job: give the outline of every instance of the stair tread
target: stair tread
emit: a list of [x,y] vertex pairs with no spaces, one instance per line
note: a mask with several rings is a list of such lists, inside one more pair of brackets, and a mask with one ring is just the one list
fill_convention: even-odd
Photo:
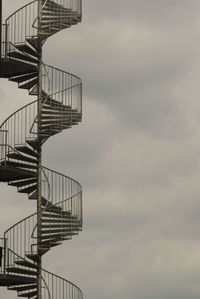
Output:
[[0,181],[3,182],[8,182],[16,180],[26,179],[28,178],[32,178],[36,177],[36,172],[33,171],[28,169],[20,168],[9,165],[8,164],[4,162],[4,164],[1,163],[0,166]]
[[6,155],[8,156],[6,157],[10,158],[23,161],[32,163],[37,164],[37,160],[23,155],[21,154],[15,153],[11,153]]
[[19,193],[25,193],[29,194],[36,190],[37,190],[38,183],[37,185],[37,183],[33,185],[25,188],[21,189],[18,190]]
[[35,165],[28,164],[17,162],[12,161],[8,161],[4,162],[3,160],[2,165],[7,165],[19,168],[33,169],[37,169],[37,166]]
[[[32,156],[38,158],[38,153],[36,152],[32,149],[31,149],[25,145],[23,146],[18,146],[14,147],[17,148],[15,149],[26,154],[30,156]],[[28,141],[27,142],[28,144]]]
[[28,297],[29,298],[34,296],[37,295],[37,290],[33,291],[27,292],[25,292],[21,294],[18,294],[18,297]]
[[32,284],[37,282],[36,278],[32,277],[23,276],[11,274],[0,274],[0,286],[5,286],[9,287],[13,286],[29,284]]
[[69,225],[69,227],[67,228],[63,228],[63,227],[60,229],[46,229],[41,231],[42,237],[43,239],[43,236],[48,234],[49,235],[55,234],[57,233],[62,234],[60,235],[70,232],[80,231],[79,230],[77,227],[75,228]]
[[30,262],[26,260],[17,260],[16,259],[15,264],[28,267],[36,269],[38,269],[38,266],[33,263]]
[[27,144],[29,144],[32,148],[38,152],[40,150],[39,143],[37,139],[33,140],[26,140]]
[[39,61],[36,59],[31,57],[16,51],[11,51],[13,52],[9,52],[8,55],[10,58],[18,59],[28,62],[35,63],[35,64]]
[[15,45],[16,48],[21,51],[29,54],[35,57],[36,58],[40,57],[39,56],[39,53],[38,55],[37,51],[34,50],[26,44],[18,44],[20,45]]
[[55,219],[46,219],[42,218],[42,223],[53,223],[51,224],[55,223],[59,223],[57,224],[61,223],[59,224],[66,223],[71,223],[72,225],[77,223],[77,225],[81,225],[80,221],[76,220],[77,219],[73,219],[67,218],[69,219],[65,218],[61,218],[57,220]]
[[31,284],[33,285],[18,286],[12,286],[7,289],[17,291],[19,292],[28,290],[37,288],[37,284]]
[[79,218],[77,217],[72,216],[69,214],[63,214],[49,213],[44,211],[42,215],[43,219],[45,218],[49,218],[51,219],[55,218],[60,219],[68,219],[66,220],[71,219],[75,219],[75,220]]
[[34,79],[22,85],[19,85],[19,88],[24,89],[28,89],[29,90],[30,89],[38,83],[38,78],[37,78],[35,79]]
[[53,239],[60,241],[58,240],[62,240],[62,238],[66,236],[66,237],[68,236],[77,235],[79,234],[73,231],[68,232],[70,233],[64,233],[66,232],[58,234],[59,233],[57,233],[46,236],[42,236],[42,240]]
[[23,274],[32,275],[37,276],[37,272],[35,271],[30,270],[21,268],[14,267],[13,267],[6,268],[6,271],[9,272]]
[[27,180],[29,179],[19,181],[19,180],[15,182],[16,181],[10,182],[9,181],[9,185],[19,187],[21,187],[29,185],[33,183],[36,183],[37,182],[37,178],[32,178],[34,179],[31,179]]
[[39,258],[37,254],[30,254],[32,253],[28,254],[27,252],[26,256],[27,258],[33,260],[34,262],[38,262],[39,260]]
[[27,38],[26,40],[37,52],[38,48],[38,38]]
[[32,73],[20,76],[18,76],[12,77],[8,80],[16,82],[21,83],[27,80],[32,79],[36,77],[37,77],[38,74],[36,73],[38,72],[34,72]]

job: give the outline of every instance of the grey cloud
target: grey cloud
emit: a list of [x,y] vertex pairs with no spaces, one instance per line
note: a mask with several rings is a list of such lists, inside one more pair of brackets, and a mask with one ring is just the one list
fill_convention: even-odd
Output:
[[[77,179],[82,183],[84,192],[84,228],[80,236],[48,253],[44,261],[45,267],[77,283],[84,290],[85,298],[108,299],[118,298],[157,299],[164,298],[199,299],[199,195],[199,113],[200,109],[199,98],[199,11],[200,5],[198,1],[163,1],[159,0],[117,1],[86,1],[84,3],[84,14],[83,23],[50,38],[44,48],[45,62],[82,76],[84,85],[84,112],[82,124],[51,139],[44,147],[44,164]],[[16,220],[34,210],[34,203],[16,194],[16,190],[1,184],[1,199],[4,207],[1,211],[2,232]],[[3,80],[1,84],[1,120],[23,104],[33,100],[25,92],[17,90],[17,85]],[[5,11],[11,11],[22,3],[9,0]],[[16,297],[11,293],[0,293],[10,299]],[[10,220],[4,214],[10,208]],[[66,267],[60,257],[65,257]]]

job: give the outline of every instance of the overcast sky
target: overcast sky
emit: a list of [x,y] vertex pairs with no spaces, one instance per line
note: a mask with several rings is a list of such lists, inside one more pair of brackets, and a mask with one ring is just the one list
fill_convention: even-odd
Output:
[[[84,215],[84,228],[80,235],[49,252],[44,259],[45,268],[58,274],[78,284],[84,292],[84,298],[91,299],[199,299],[200,293],[200,141],[200,83],[200,57],[199,53],[200,39],[200,0],[100,0],[83,0],[83,23],[50,38],[44,46],[44,59],[48,64],[79,75],[83,81],[83,95],[84,111],[82,124],[54,137],[45,144],[43,159],[45,165],[79,180],[83,187]],[[28,201],[26,196],[17,194],[16,189],[1,183],[1,207],[0,212],[1,232],[22,218],[33,212],[35,208],[34,203]],[[1,79],[0,116],[1,122],[13,111],[32,100],[25,91],[18,90],[16,84]],[[4,0],[4,12],[5,16],[29,1]],[[16,298],[15,292],[7,292],[6,298],[11,299]]]

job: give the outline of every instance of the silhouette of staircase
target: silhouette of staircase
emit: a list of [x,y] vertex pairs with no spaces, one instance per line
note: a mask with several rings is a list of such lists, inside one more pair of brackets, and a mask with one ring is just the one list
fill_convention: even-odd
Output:
[[76,181],[64,175],[49,169],[41,165],[42,153],[42,145],[52,136],[72,127],[80,122],[82,118],[82,85],[80,77],[45,64],[42,60],[42,46],[49,37],[63,29],[68,28],[81,22],[82,5],[80,0],[35,0],[24,6],[8,17],[2,27],[1,56],[1,77],[17,83],[19,88],[28,90],[28,94],[38,98],[19,109],[6,119],[0,127],[0,182],[7,182],[9,186],[17,187],[17,192],[27,194],[30,200],[35,200],[37,207],[37,212],[20,221],[8,229],[0,241],[1,262],[0,267],[0,286],[6,286],[9,290],[16,291],[18,296],[35,299],[82,299],[82,292],[76,285],[42,268],[42,256],[52,248],[61,244],[66,240],[70,240],[73,236],[78,235],[82,228],[82,192],[81,185]]

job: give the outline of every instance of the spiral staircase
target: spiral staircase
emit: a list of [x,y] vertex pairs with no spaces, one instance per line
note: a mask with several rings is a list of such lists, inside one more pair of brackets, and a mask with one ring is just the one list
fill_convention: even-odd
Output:
[[80,78],[74,75],[45,64],[42,59],[42,46],[49,37],[63,29],[70,27],[81,22],[82,9],[80,0],[35,0],[16,11],[6,19],[5,24],[1,24],[1,55],[0,76],[17,83],[19,88],[28,90],[29,95],[36,97],[32,101],[9,116],[0,127],[0,182],[7,182],[9,186],[16,187],[18,192],[27,194],[29,199],[35,201],[37,209],[35,213],[22,220],[11,227],[4,233],[4,237],[0,241],[0,285],[16,292],[19,297],[38,299],[83,299],[82,291],[74,284],[42,268],[42,258],[51,248],[60,245],[65,240],[70,240],[74,235],[78,235],[82,228],[82,194],[81,185],[76,181],[66,176],[42,166],[42,146],[50,137],[76,125],[81,121],[82,113],[82,84]]

